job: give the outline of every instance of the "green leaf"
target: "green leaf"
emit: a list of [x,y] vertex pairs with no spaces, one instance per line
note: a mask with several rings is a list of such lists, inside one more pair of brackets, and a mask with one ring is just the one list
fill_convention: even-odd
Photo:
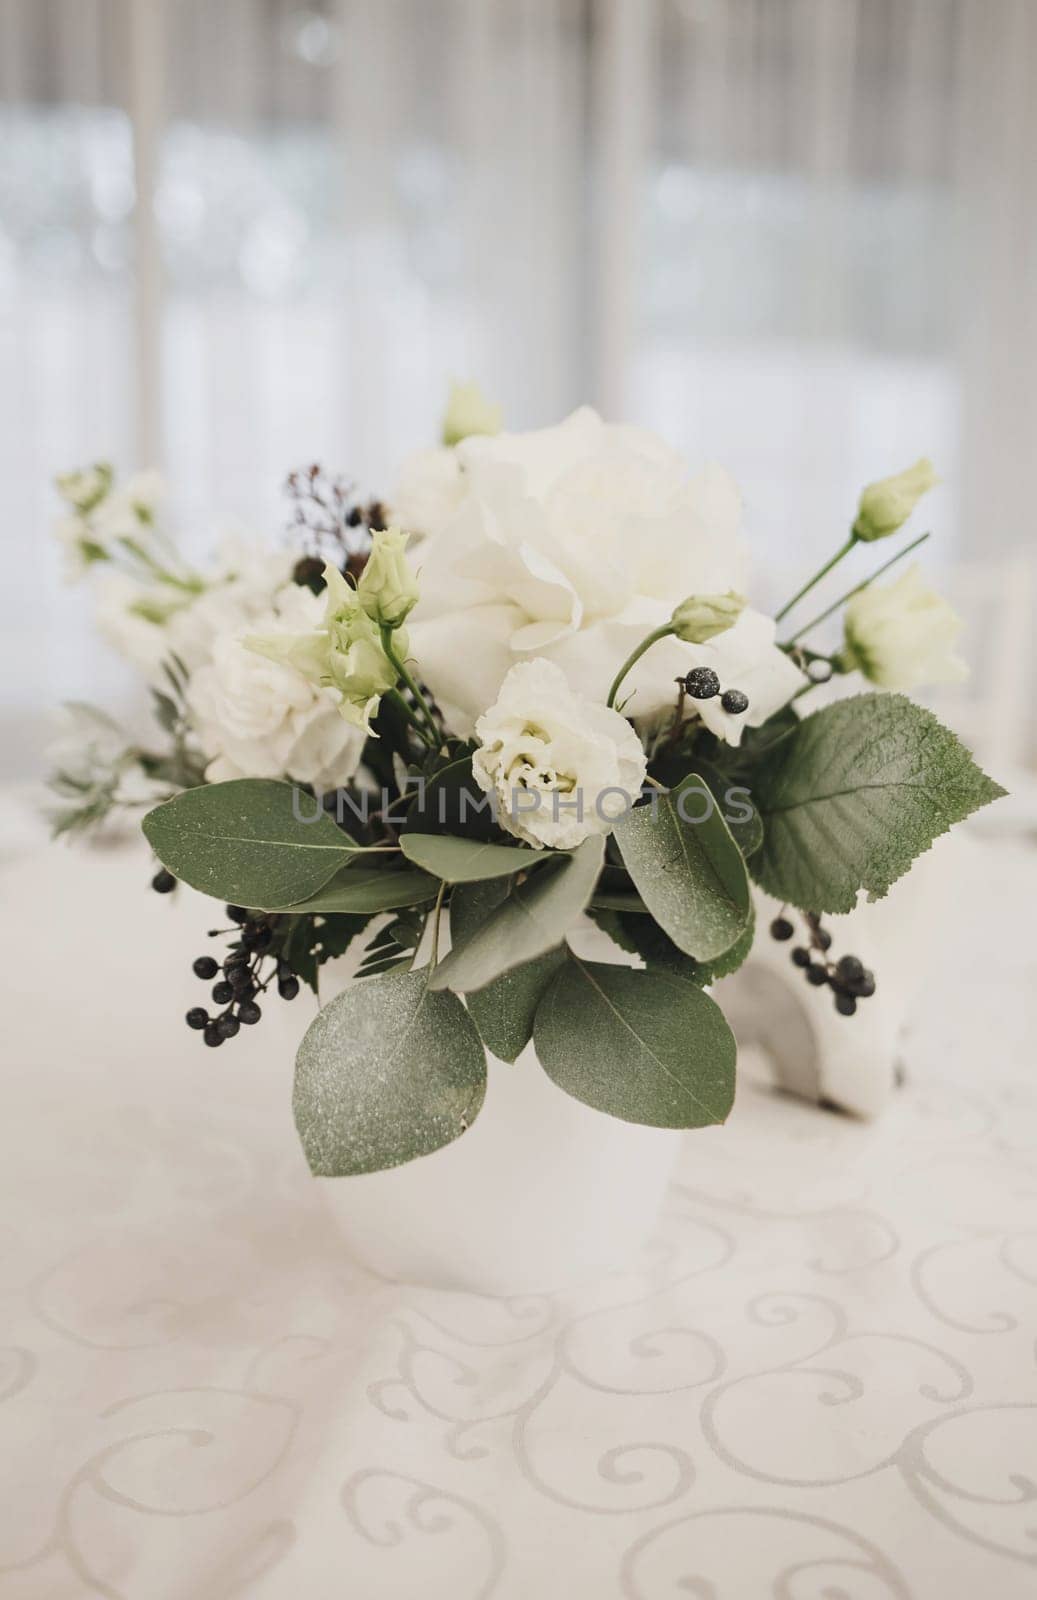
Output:
[[564,959],[564,950],[560,946],[502,975],[466,997],[467,1005],[486,1048],[499,1060],[513,1064],[532,1038],[536,1013],[547,985]]
[[207,895],[255,909],[278,909],[310,898],[351,859],[357,846],[326,814],[314,815],[315,802],[288,783],[256,779],[241,779],[189,789],[151,811],[143,820],[143,831],[159,859],[179,879]]
[[425,971],[373,979],[350,988],[321,1011],[304,1036],[297,1056],[293,1102],[296,1124],[311,1171],[317,1176],[347,1176],[392,1168],[443,1147],[465,1133],[482,1106],[486,1083],[486,1056],[474,1024],[456,994],[431,992]]
[[720,1009],[702,990],[681,978],[662,971],[636,971],[620,966],[582,961],[571,954],[549,985],[535,1017],[534,1038],[538,1059],[559,1088],[588,1105],[626,1121],[662,1127],[689,1128],[724,1122],[734,1101],[736,1043]]
[[446,883],[455,884],[513,875],[518,872],[530,869],[554,852],[542,852],[451,836],[405,832],[400,840],[402,850],[409,860]]
[[372,915],[378,912],[421,903],[434,898],[439,886],[436,879],[420,871],[362,866],[358,864],[340,871],[338,875],[308,899],[287,905],[264,904],[262,910],[289,910],[296,913],[335,912]]
[[[468,994],[484,987],[494,979],[557,946],[588,905],[601,868],[605,843],[599,835],[586,839],[570,856],[560,852],[519,885],[510,879],[502,898],[472,938],[451,950],[437,968],[431,981],[435,989],[450,988]],[[455,928],[456,902],[460,899],[460,913],[463,917],[466,895],[485,897],[488,885],[477,885],[455,890],[451,902],[451,925]]]
[[702,762],[696,764],[696,769],[710,789],[732,836],[744,857],[748,858],[758,850],[763,841],[764,831],[763,822],[747,786],[736,782],[734,777],[723,774],[716,768]]
[[282,951],[296,976],[316,993],[318,992],[318,975],[320,966],[344,953],[353,939],[366,927],[368,918],[342,915],[318,919],[308,915],[289,918]]
[[710,960],[729,948],[744,930],[750,911],[750,891],[744,860],[703,778],[692,772],[675,790],[631,811],[616,824],[614,835],[627,869],[649,911],[681,951],[700,960]]
[[979,770],[962,743],[929,712],[897,694],[867,694],[840,701],[807,717],[772,749],[756,774],[752,791],[765,823],[765,842],[752,861],[753,874],[764,889],[779,899],[816,912],[843,913],[852,910],[862,887],[872,900],[881,897],[942,832],[1006,792]]
[[491,800],[475,781],[472,770],[472,745],[452,749],[448,760],[428,776],[424,784],[414,788],[406,825],[406,832],[457,835],[469,840],[497,841],[507,845],[508,838],[493,820]]

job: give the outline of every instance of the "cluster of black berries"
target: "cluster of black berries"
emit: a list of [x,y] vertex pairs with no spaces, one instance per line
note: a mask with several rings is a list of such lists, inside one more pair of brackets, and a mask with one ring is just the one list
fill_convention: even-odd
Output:
[[388,511],[378,499],[365,503],[357,498],[352,485],[340,478],[327,475],[318,464],[290,473],[285,488],[292,503],[292,538],[301,541],[305,552],[293,568],[293,582],[319,593],[324,589],[323,570],[328,560],[358,578],[366,563],[371,545],[371,533],[385,529],[388,523]]
[[747,695],[739,689],[732,688],[722,691],[719,677],[711,667],[695,667],[677,681],[681,687],[682,694],[686,694],[695,700],[708,700],[720,695],[721,705],[724,711],[733,715],[743,714],[748,708],[749,702]]
[[[876,988],[874,976],[855,955],[844,955],[833,962],[828,955],[833,937],[823,926],[819,917],[809,912],[805,917],[810,945],[794,946],[791,955],[793,964],[803,970],[807,982],[816,987],[829,986],[834,994],[836,1011],[841,1015],[852,1016],[856,1013],[858,1001],[873,996]],[[796,931],[792,922],[784,913],[773,920],[770,926],[771,936],[780,942],[790,940]]]
[[285,958],[270,951],[277,937],[280,918],[275,914],[253,913],[229,904],[227,914],[239,932],[222,964],[211,955],[202,955],[193,962],[193,971],[198,978],[207,982],[217,979],[211,990],[212,998],[219,1010],[214,1016],[202,1006],[192,1007],[186,1014],[187,1026],[202,1033],[206,1045],[216,1047],[238,1034],[241,1025],[252,1026],[260,1021],[262,1013],[256,997],[264,993],[275,979],[280,998],[291,1001],[299,994],[299,981]]

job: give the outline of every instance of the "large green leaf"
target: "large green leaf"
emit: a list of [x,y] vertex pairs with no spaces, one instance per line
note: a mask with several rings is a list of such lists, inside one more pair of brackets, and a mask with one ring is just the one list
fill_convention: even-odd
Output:
[[750,911],[750,892],[745,863],[705,781],[693,772],[674,790],[630,811],[617,823],[614,835],[625,865],[647,908],[680,950],[699,960],[709,961],[730,947],[744,930]]
[[456,884],[508,876],[533,867],[552,853],[490,843],[443,834],[425,834],[407,831],[400,837],[401,848],[410,861],[447,883]]
[[765,757],[753,780],[753,795],[764,819],[765,842],[751,860],[754,877],[773,896],[814,912],[850,912],[862,888],[874,899],[881,897],[940,833],[1005,792],[979,769],[959,740],[930,713],[899,694],[866,694],[837,702],[807,717]]
[[466,997],[466,1003],[486,1047],[499,1060],[514,1063],[532,1037],[536,1013],[545,989],[564,958],[564,949],[559,946],[502,975]]
[[[498,1059],[514,1063],[531,1038],[536,1010],[546,985],[564,957],[564,947],[560,945],[494,979],[482,988],[466,996],[466,1003],[486,1047]],[[486,881],[455,892],[451,902],[450,925],[453,948],[462,948],[475,936],[493,911],[503,902],[509,891],[508,885],[499,879]]]
[[242,779],[189,789],[151,811],[143,820],[143,831],[159,859],[177,877],[202,893],[251,908],[276,909],[312,896],[351,860],[357,846],[326,814],[316,812],[316,802],[287,783],[258,779]]
[[472,745],[452,750],[449,757],[421,783],[409,791],[410,801],[405,828],[407,832],[456,835],[468,840],[494,840],[507,845],[508,838],[494,820],[491,800],[475,781],[472,769]]
[[349,988],[321,1011],[304,1036],[297,1057],[293,1101],[296,1125],[312,1172],[318,1176],[346,1176],[392,1168],[447,1145],[468,1129],[483,1104],[487,1061],[475,1026],[456,994],[431,992],[424,972],[376,978]]
[[295,913],[344,913],[373,915],[378,912],[422,903],[435,897],[439,886],[436,879],[418,870],[382,868],[359,864],[344,870],[310,898],[284,906],[263,901],[258,902],[259,908],[269,910],[289,910]]
[[[436,989],[448,987],[467,994],[484,987],[498,976],[542,955],[559,944],[589,903],[602,863],[605,843],[600,836],[587,838],[570,856],[563,853],[545,863],[520,884],[510,879],[503,897],[471,938],[452,949],[437,968],[431,982]],[[484,896],[493,885],[476,885],[455,890],[451,903],[453,924],[455,904],[460,897],[462,914],[466,895]]]
[[548,986],[535,1016],[534,1037],[537,1057],[556,1085],[583,1103],[626,1121],[664,1127],[693,1128],[725,1121],[734,1100],[736,1043],[719,1007],[696,985],[665,971],[636,971],[622,966],[585,962],[571,954]]

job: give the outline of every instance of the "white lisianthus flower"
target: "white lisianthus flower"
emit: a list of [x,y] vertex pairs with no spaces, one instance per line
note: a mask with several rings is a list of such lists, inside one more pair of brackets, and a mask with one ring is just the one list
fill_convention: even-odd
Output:
[[[313,684],[293,667],[270,659],[248,648],[242,633],[223,633],[215,641],[210,662],[192,674],[188,694],[188,706],[194,730],[208,762],[205,775],[210,782],[240,777],[285,777],[326,791],[345,785],[358,769],[365,735],[340,716],[338,691]],[[259,621],[267,638],[316,628],[322,619],[323,600],[300,586],[285,589],[276,609]]]
[[91,468],[62,475],[56,480],[58,491],[70,512],[58,519],[54,526],[55,535],[66,550],[68,577],[79,577],[90,565],[111,560],[120,550],[147,549],[158,506],[165,493],[165,485],[161,475],[152,471],[137,474],[115,489],[113,470],[108,464],[103,463]]
[[454,449],[442,447],[414,452],[404,464],[398,485],[390,500],[392,520],[414,536],[424,538],[439,532],[456,512],[465,492],[465,483],[457,453]]
[[572,849],[592,834],[606,834],[640,794],[647,763],[639,738],[624,717],[600,703],[573,693],[563,672],[549,661],[537,658],[516,663],[507,673],[495,704],[480,717],[475,728],[479,746],[473,757],[473,775],[484,793],[495,795],[499,825],[532,846]]
[[[607,424],[585,407],[557,426],[537,432],[465,439],[455,450],[462,469],[462,498],[423,550],[421,598],[410,619],[413,650],[423,676],[456,733],[468,734],[515,664],[536,655],[561,666],[574,692],[603,704],[617,670],[646,634],[669,623],[675,602],[686,596],[744,593],[747,561],[738,533],[740,498],[731,479],[717,467],[690,478],[682,458],[646,430]],[[720,737],[738,744],[743,727],[760,725],[806,681],[774,642],[774,621],[747,607],[728,630],[705,644],[692,645],[672,637],[652,646],[633,669],[622,687],[629,714],[648,723],[663,716],[675,702],[675,679],[697,665],[714,667],[724,686],[746,692],[750,708],[741,716],[725,713],[718,698],[695,705],[704,722]]]
[[[358,591],[339,570],[329,564],[324,568],[325,592],[317,601],[323,607],[318,626],[302,632],[249,633],[246,641],[250,649],[272,661],[286,664],[315,685],[334,686],[340,717],[368,734],[382,695],[396,686],[399,673],[384,651],[380,627],[364,608]],[[408,632],[399,625],[394,629],[394,643],[401,660],[408,654]]]
[[175,654],[190,672],[209,661],[217,638],[239,633],[269,613],[280,591],[290,585],[294,556],[288,551],[272,551],[235,535],[223,542],[217,566],[197,588],[137,578],[127,573],[105,568],[97,580],[95,591],[96,619],[100,633],[152,683],[161,682],[163,661]]
[[907,691],[924,685],[960,682],[968,676],[968,667],[954,651],[963,623],[948,602],[925,585],[918,567],[913,565],[901,578],[885,586],[870,585],[849,601],[845,614],[845,646],[840,660],[844,668],[860,670],[869,680],[887,689]]

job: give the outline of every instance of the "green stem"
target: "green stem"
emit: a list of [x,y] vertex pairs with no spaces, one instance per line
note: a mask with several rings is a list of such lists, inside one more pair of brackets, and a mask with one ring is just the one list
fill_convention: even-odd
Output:
[[931,537],[931,533],[927,531],[912,541],[861,582],[844,594],[809,622],[800,627],[784,644],[791,644],[826,620],[836,611],[895,565],[906,556]]
[[393,688],[387,692],[388,696],[402,713],[410,724],[429,748],[435,748],[438,744],[438,738],[433,738],[412,708],[397,689]]
[[611,686],[607,700],[607,707],[614,708],[617,695],[624,679],[637,662],[653,644],[674,633],[673,623],[668,623],[648,635],[635,649],[626,660],[617,674]]
[[438,745],[440,741],[440,734],[433,714],[419,686],[405,664],[394,651],[392,642],[393,630],[383,626],[380,631],[383,649],[388,659],[412,695],[428,725],[432,744]]
[[441,915],[447,885],[445,881],[440,883],[433,914],[433,922],[432,939],[428,971],[430,977],[438,962]]
[[775,621],[781,621],[798,603],[811,590],[852,550],[858,541],[855,534],[851,533],[846,542],[827,563],[822,566],[808,581],[775,615]]

